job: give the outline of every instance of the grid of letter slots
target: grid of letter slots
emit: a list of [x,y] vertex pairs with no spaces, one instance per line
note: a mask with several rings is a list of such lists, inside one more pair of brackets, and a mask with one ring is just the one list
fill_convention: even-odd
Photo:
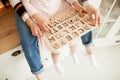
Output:
[[83,35],[91,30],[95,28],[95,26],[91,24],[91,22],[89,20],[88,16],[86,15],[82,18],[80,18],[79,13],[72,7],[69,8],[55,15],[50,19],[53,24],[54,28],[53,26],[53,31],[50,33],[45,33],[43,36],[43,38],[48,47],[51,48],[57,49],[68,43],[73,40]]

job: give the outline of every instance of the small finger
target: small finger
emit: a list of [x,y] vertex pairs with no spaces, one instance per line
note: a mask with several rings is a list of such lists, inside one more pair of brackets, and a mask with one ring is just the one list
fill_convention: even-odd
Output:
[[36,34],[34,33],[31,34],[34,36],[36,36]]
[[92,13],[88,13],[90,21],[93,23],[93,20]]
[[48,24],[50,32],[51,34],[53,31],[53,25],[50,25]]
[[94,20],[94,25],[97,25],[98,21],[98,13],[94,13],[94,17],[95,15]]
[[84,13],[87,14],[87,12],[88,11],[84,10],[82,11],[83,15]]
[[80,18],[81,17],[83,17],[84,16],[82,11],[79,11]]
[[48,30],[52,29],[49,27],[52,25],[49,24],[47,24],[45,25]]
[[51,22],[49,22],[48,25],[52,28],[53,27],[53,23]]
[[33,36],[40,37],[38,35],[38,31],[36,29],[35,32],[34,31]]
[[47,26],[47,24],[43,26],[45,32],[49,32],[49,30]]
[[42,37],[42,33],[40,29],[38,29],[38,38],[41,38]]

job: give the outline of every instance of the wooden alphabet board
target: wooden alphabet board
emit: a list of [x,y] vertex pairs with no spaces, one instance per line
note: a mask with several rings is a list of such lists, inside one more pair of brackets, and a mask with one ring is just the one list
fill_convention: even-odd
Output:
[[43,40],[49,49],[53,51],[54,49],[54,51],[58,49],[68,43],[79,37],[83,36],[85,34],[95,28],[95,27],[89,20],[89,18],[87,14],[82,18],[80,17],[78,12],[73,8],[75,7],[71,7],[67,9],[58,13],[50,18],[51,22],[52,22],[54,27],[53,26],[53,31],[50,33],[44,33],[42,39],[43,37]]

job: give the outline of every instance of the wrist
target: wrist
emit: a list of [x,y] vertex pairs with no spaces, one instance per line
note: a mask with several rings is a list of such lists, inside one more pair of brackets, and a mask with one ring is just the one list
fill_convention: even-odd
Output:
[[25,12],[22,16],[23,21],[26,22],[26,21],[29,17],[29,15]]
[[31,18],[28,18],[26,21],[26,22],[31,30],[35,27],[37,26],[34,24],[37,24],[33,22]]
[[40,20],[39,19],[40,15],[37,13],[36,13],[31,16],[34,23],[38,23],[36,22]]

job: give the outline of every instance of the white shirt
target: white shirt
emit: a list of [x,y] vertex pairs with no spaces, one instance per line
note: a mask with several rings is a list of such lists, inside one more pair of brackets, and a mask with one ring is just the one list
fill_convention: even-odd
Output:
[[59,11],[64,9],[70,6],[71,3],[72,5],[73,1],[76,1],[74,0],[22,0],[25,7],[27,11],[31,16],[36,13],[38,13],[43,16],[48,17],[52,15],[53,15]]

